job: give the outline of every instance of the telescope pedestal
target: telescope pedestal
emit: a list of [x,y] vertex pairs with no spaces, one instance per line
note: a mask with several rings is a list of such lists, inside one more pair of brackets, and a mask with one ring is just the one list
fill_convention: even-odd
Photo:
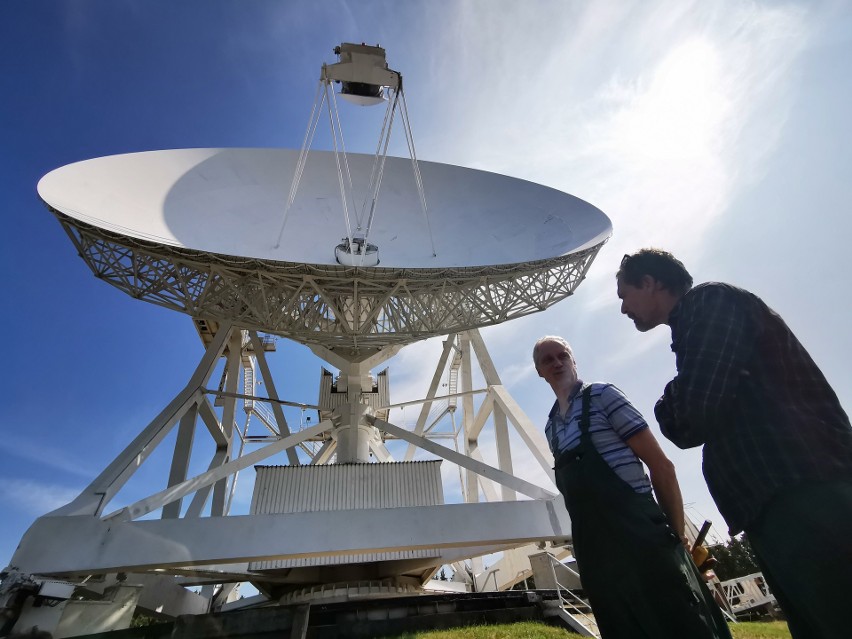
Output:
[[[560,497],[513,474],[509,429],[510,423],[546,473],[552,477],[552,460],[543,437],[503,387],[478,330],[448,336],[413,430],[388,420],[389,406],[370,406],[376,399],[370,369],[394,354],[380,352],[360,362],[346,362],[320,346],[312,349],[340,368],[336,389],[347,400],[336,407],[290,403],[279,398],[258,333],[210,323],[216,331],[188,384],[124,451],[72,502],[38,519],[25,535],[10,564],[20,573],[73,581],[121,572],[133,575],[170,575],[184,585],[207,585],[206,594],[224,592],[233,582],[274,583],[283,578],[249,569],[251,561],[293,559],[328,566],[334,557],[403,553],[419,548],[436,549],[432,559],[397,564],[399,574],[393,575],[393,561],[386,565],[387,578],[413,577],[423,584],[444,565],[453,564],[459,573],[468,573],[473,589],[485,587],[479,556],[532,543],[565,543],[571,534],[569,521]],[[291,466],[335,464],[363,465],[370,460],[394,463],[387,444],[397,441],[408,442],[402,461],[413,460],[418,449],[460,467],[462,503],[336,511],[332,509],[260,515],[230,515],[234,484],[239,472],[262,462],[277,460]],[[172,429],[179,431],[165,489],[110,512],[109,503]],[[317,408],[324,417],[317,425],[293,431],[285,418],[282,405]],[[199,448],[196,436],[206,433],[216,445],[206,471],[188,478],[190,459]],[[241,405],[249,419],[258,416],[271,434],[253,439],[235,421]],[[497,465],[487,464],[478,443],[484,428],[494,428]],[[225,359],[222,382],[215,391],[208,384],[220,357]],[[488,385],[483,389],[472,388],[473,355]],[[254,388],[239,387],[238,380],[254,379],[255,372],[267,397],[258,397]],[[427,424],[432,405],[447,402],[437,420]],[[436,394],[445,372],[451,384],[447,396]],[[249,453],[244,449],[247,442],[265,444]],[[453,422],[448,433],[437,426],[440,420]],[[461,405],[461,426],[455,426],[455,410]],[[492,571],[489,588],[500,586]],[[474,557],[471,569],[461,563]]]

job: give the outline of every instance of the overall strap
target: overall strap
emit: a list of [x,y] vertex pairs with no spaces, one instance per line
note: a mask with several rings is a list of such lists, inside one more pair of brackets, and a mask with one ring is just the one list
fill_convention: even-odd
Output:
[[551,412],[550,423],[551,427],[550,434],[550,445],[551,451],[554,457],[558,455],[558,450],[557,446],[558,442],[557,430],[559,421],[558,418],[558,399]]
[[582,389],[582,409],[580,421],[579,423],[581,435],[581,442],[590,444],[591,443],[589,431],[590,427],[591,384],[587,384]]

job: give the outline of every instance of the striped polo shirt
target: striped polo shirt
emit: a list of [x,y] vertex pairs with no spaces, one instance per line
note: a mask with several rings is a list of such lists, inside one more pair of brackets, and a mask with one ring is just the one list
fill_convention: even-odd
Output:
[[[615,385],[603,383],[591,383],[590,432],[592,444],[601,456],[622,480],[639,493],[651,492],[651,484],[641,461],[626,443],[629,438],[649,427],[643,417]],[[582,402],[581,392],[583,384],[579,382],[574,388],[568,413],[564,420],[559,414],[558,400],[551,409],[545,429],[547,439],[553,453],[567,451],[579,445]],[[554,428],[556,445],[554,450]]]

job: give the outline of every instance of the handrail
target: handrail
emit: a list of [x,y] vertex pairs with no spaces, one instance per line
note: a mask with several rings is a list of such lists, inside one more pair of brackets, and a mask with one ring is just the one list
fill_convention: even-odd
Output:
[[775,597],[767,585],[762,573],[755,573],[748,575],[720,582],[725,597],[729,604],[734,614],[776,601]]
[[[600,639],[600,634],[596,631],[597,625],[596,620],[578,607],[576,603],[580,603],[591,610],[590,604],[576,593],[559,582],[556,576],[555,562],[568,570],[572,570],[560,562],[551,554],[547,552],[551,565],[551,569],[553,572],[554,581],[557,587],[557,594],[563,608],[569,608],[573,615],[579,616],[583,618],[584,622],[581,622],[592,635]],[[562,593],[563,589],[571,598],[563,597]],[[570,571],[576,575],[575,571]]]
[[494,583],[494,587],[495,591],[499,591],[499,587],[496,578],[496,573],[501,570],[498,568],[493,568],[486,573],[481,585],[477,590],[481,592],[485,592],[484,588],[485,588],[489,579],[492,579]]
[[280,435],[276,427],[277,425],[277,421],[271,410],[262,402],[255,402],[252,409],[266,428],[276,435]]

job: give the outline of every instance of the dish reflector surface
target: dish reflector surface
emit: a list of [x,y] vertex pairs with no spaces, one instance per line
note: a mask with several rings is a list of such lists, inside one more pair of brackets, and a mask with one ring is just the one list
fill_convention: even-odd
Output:
[[[38,193],[47,204],[71,218],[132,238],[210,253],[284,262],[336,266],[334,249],[347,234],[334,152],[311,151],[279,245],[275,247],[299,153],[288,149],[181,149],[116,155],[77,162],[52,171],[39,181]],[[380,268],[453,268],[529,262],[556,257],[599,244],[611,234],[610,220],[594,206],[569,194],[523,180],[487,172],[431,162],[419,162],[437,256],[432,255],[427,228],[409,159],[388,157],[369,241],[379,247]],[[354,196],[348,204],[354,234],[357,211],[366,223],[369,212],[362,212],[373,163],[372,155],[348,154]]]

